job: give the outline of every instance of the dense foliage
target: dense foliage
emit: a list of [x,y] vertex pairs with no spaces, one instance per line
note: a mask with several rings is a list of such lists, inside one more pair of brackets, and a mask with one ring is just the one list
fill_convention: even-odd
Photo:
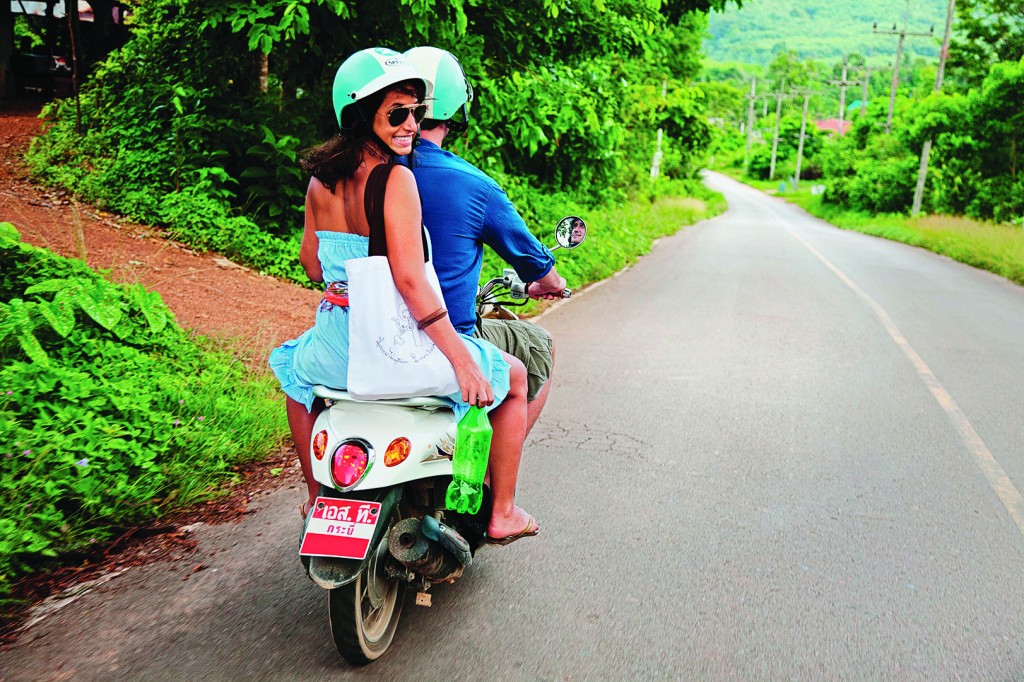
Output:
[[295,163],[298,152],[333,133],[328,86],[340,61],[354,50],[378,44],[401,49],[428,43],[453,50],[476,86],[471,130],[455,149],[509,186],[514,200],[526,203],[531,192],[566,192],[566,200],[593,206],[624,200],[647,175],[659,127],[665,132],[663,174],[676,179],[695,180],[710,141],[700,90],[687,83],[699,71],[699,37],[706,27],[705,10],[724,7],[726,0],[647,0],[643,2],[536,0],[501,6],[476,0],[396,0],[371,4],[350,0],[217,1],[155,0],[137,5],[133,39],[101,65],[82,91],[83,131],[76,132],[70,103],[58,103],[48,112],[55,124],[30,152],[31,167],[41,177],[70,188],[84,198],[143,221],[166,225],[177,238],[197,247],[215,249],[273,274],[303,280],[296,263],[304,185]]
[[993,64],[1002,61],[1016,62],[1024,57],[1024,0],[958,0],[956,7],[956,30],[950,54],[950,66],[958,81],[969,86],[979,86]]
[[239,359],[190,338],[176,323],[158,295],[136,285],[128,287],[108,282],[81,263],[20,242],[17,231],[8,223],[0,224],[0,441],[4,444],[0,474],[0,597],[6,592],[14,578],[56,556],[85,551],[127,526],[211,494],[210,481],[229,480],[236,463],[268,455],[285,432],[282,403],[266,379],[251,379]]

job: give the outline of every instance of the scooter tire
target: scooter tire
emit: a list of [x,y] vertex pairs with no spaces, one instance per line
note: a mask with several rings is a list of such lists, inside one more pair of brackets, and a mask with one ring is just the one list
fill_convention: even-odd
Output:
[[374,555],[354,582],[328,591],[328,612],[332,637],[338,651],[345,660],[354,665],[365,665],[375,660],[385,653],[393,639],[402,610],[405,588],[405,582],[389,578],[384,571],[383,562],[388,553],[386,535],[372,551]]

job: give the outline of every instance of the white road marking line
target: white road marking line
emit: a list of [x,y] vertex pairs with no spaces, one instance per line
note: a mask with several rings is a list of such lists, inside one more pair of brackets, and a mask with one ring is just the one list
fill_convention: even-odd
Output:
[[973,456],[976,464],[1020,531],[1024,535],[1024,498],[984,442],[961,409],[930,368],[908,342],[884,308],[829,260],[797,234],[773,211],[769,211],[785,230],[817,258],[874,311],[890,336],[910,361],[938,404],[947,414],[966,448]]

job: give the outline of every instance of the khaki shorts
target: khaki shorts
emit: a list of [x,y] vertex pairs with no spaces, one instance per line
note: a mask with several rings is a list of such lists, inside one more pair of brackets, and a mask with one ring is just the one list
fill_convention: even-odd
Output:
[[552,367],[552,339],[546,331],[537,325],[520,320],[481,319],[478,323],[476,335],[522,361],[528,372],[528,401],[534,400],[550,376]]

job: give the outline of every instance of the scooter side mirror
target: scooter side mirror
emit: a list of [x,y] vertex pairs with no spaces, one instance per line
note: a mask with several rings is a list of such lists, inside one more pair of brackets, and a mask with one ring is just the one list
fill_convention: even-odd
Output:
[[587,228],[586,224],[581,217],[574,216],[567,216],[558,222],[555,229],[555,236],[558,247],[569,249],[577,248],[586,238]]

